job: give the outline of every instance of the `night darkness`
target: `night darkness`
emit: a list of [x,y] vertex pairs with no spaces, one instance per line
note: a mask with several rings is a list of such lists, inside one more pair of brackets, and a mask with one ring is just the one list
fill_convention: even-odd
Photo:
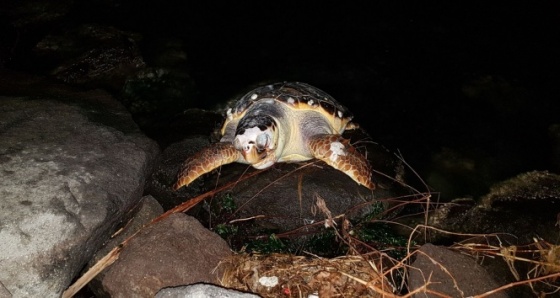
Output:
[[[154,63],[159,43],[169,39],[181,40],[187,56],[186,68],[194,83],[193,98],[185,108],[210,108],[257,83],[290,80],[306,82],[325,90],[353,111],[356,121],[369,132],[373,140],[402,155],[426,180],[434,170],[434,164],[448,152],[484,164],[481,176],[488,175],[491,180],[501,180],[529,170],[549,170],[558,173],[558,148],[550,131],[552,126],[559,123],[558,113],[559,87],[558,83],[560,20],[558,6],[546,2],[532,3],[449,1],[412,2],[374,1],[355,3],[329,2],[290,2],[200,1],[106,1],[66,2],[64,16],[43,23],[25,26],[13,25],[23,14],[15,2],[2,8],[2,68],[46,75],[50,71],[48,63],[33,57],[33,47],[47,34],[64,31],[85,23],[108,25],[141,35],[140,48],[147,65]],[[163,122],[174,115],[157,115],[155,121]],[[454,195],[469,195],[469,191],[457,191]]]

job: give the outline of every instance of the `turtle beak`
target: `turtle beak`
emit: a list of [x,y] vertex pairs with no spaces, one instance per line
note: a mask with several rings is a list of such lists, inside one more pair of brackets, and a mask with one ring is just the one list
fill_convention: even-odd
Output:
[[263,151],[259,153],[255,146],[251,146],[249,150],[248,151],[242,150],[241,154],[242,154],[244,158],[249,164],[253,164],[257,163],[266,157],[267,153],[266,150]]

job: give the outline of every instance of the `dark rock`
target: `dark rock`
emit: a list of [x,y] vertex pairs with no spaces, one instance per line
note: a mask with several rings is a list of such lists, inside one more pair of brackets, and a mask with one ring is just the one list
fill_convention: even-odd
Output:
[[[94,265],[115,247],[121,244],[126,239],[132,235],[163,213],[163,209],[153,197],[149,196],[144,196],[138,206],[133,218],[129,220],[121,230],[119,230],[117,234],[112,236],[111,240],[106,243],[95,255],[88,264],[88,268]],[[96,297],[109,297],[108,293],[104,292],[101,283],[107,271],[101,271],[88,285],[90,290],[94,293]]]
[[548,131],[549,138],[552,144],[552,151],[551,156],[550,158],[552,163],[556,169],[560,169],[560,124],[553,124],[549,126]]
[[54,2],[48,1],[31,0],[29,1],[11,1],[9,8],[11,23],[14,27],[21,28],[36,26],[40,26],[60,19],[69,13],[72,7],[73,1],[69,0],[55,1]]
[[223,122],[223,118],[221,114],[216,112],[200,109],[187,109],[169,118],[163,119],[159,121],[144,129],[147,135],[158,142],[162,148],[166,148],[171,145],[180,142],[185,139],[191,138],[200,138],[203,142],[214,141],[218,141],[220,137],[214,137],[215,131]]
[[[234,200],[237,207],[235,214],[236,218],[250,218],[254,216],[263,216],[253,221],[260,228],[278,232],[283,232],[303,226],[310,223],[324,220],[328,217],[320,211],[316,205],[318,198],[323,198],[333,217],[342,214],[354,219],[364,216],[373,211],[372,201],[393,196],[390,190],[380,187],[372,192],[366,188],[361,186],[341,172],[319,161],[313,161],[309,163],[280,163],[252,178],[238,182],[227,192]],[[255,170],[246,165],[235,164],[221,169],[219,184],[236,181],[243,176],[243,172],[251,172]],[[205,186],[209,190],[218,180],[214,177],[206,178]]]
[[122,251],[117,261],[108,268],[102,283],[104,291],[112,297],[153,297],[161,288],[196,283],[200,282],[215,283],[222,272],[214,270],[221,260],[231,255],[230,249],[223,239],[203,227],[196,219],[181,213],[176,213],[157,223],[147,227],[129,241]]
[[182,111],[192,106],[194,102],[194,82],[184,68],[178,68],[164,67],[154,68],[150,67],[139,71],[134,75],[128,77],[122,89],[121,95],[123,103],[133,115],[135,119],[142,128],[148,127],[153,129],[162,122],[167,123],[168,119],[160,115],[171,115],[178,114]]
[[179,38],[166,36],[162,36],[153,41],[153,48],[149,49],[146,49],[145,54],[147,62],[155,67],[176,68],[180,67],[183,68],[188,67],[188,63],[187,43]]
[[[119,91],[127,78],[145,65],[136,42],[141,38],[136,34],[119,30],[113,27],[94,24],[86,24],[66,31],[57,35],[49,35],[37,44],[35,51],[38,60],[46,67],[54,67],[52,74],[58,79],[66,83],[84,85],[91,88],[101,86],[109,87]],[[50,65],[44,65],[47,60]]]
[[97,91],[77,93],[67,89],[35,91],[29,90],[31,80],[18,82],[24,89],[11,91],[22,94],[34,92],[53,95],[33,98],[21,97],[1,97],[0,113],[0,192],[3,198],[0,202],[0,216],[2,220],[0,232],[0,261],[1,265],[0,279],[6,288],[15,296],[58,296],[71,282],[98,248],[106,241],[124,219],[124,215],[133,208],[141,198],[146,177],[159,150],[156,144],[141,134],[126,111],[106,93]]
[[156,166],[152,174],[147,181],[145,192],[152,195],[166,210],[170,209],[182,203],[187,199],[195,196],[201,192],[200,183],[193,183],[190,188],[185,188],[179,192],[174,191],[171,187],[175,181],[180,167],[183,162],[185,157],[194,154],[209,144],[208,137],[194,136],[177,143],[173,144],[165,149],[161,156],[160,161]]
[[517,239],[509,239],[515,243],[533,243],[533,237],[537,236],[554,244],[557,238],[557,223],[560,210],[560,176],[548,172],[534,171],[521,174],[505,181],[495,184],[487,195],[483,196],[480,202],[475,205],[472,201],[458,200],[443,204],[431,215],[429,224],[442,229],[460,233],[471,233],[478,234],[501,233],[513,236]]
[[236,290],[224,288],[217,286],[209,284],[194,284],[196,285],[182,286],[162,289],[156,294],[155,298],[179,298],[183,297],[210,298],[256,298],[260,297],[259,295],[241,292]]
[[[450,250],[446,248],[435,246],[431,244],[424,244],[416,254],[416,260],[411,264],[408,283],[411,292],[428,284],[427,289],[431,291],[436,292],[441,295],[430,294],[423,291],[415,294],[413,297],[442,297],[440,295],[454,297],[470,297],[482,294],[495,289],[501,286],[488,274],[484,268],[479,265],[475,259]],[[501,292],[496,293],[485,297],[491,297],[495,298],[504,297],[508,297],[507,293]]]
[[537,204],[542,200],[557,201],[560,205],[560,175],[555,174],[544,171],[531,171],[533,172],[523,173],[515,177],[496,184],[492,186],[489,193],[482,198],[481,203],[482,207],[489,209],[490,208],[502,205],[514,204],[516,202],[522,203]]
[[[374,175],[373,179],[377,184],[377,188],[373,192],[359,185],[343,173],[319,161],[312,161],[308,163],[279,163],[254,177],[244,180],[240,180],[244,175],[256,171],[249,165],[235,163],[223,166],[211,174],[204,175],[190,185],[181,189],[174,194],[169,187],[175,180],[175,176],[182,161],[195,152],[206,142],[205,137],[200,137],[170,146],[163,155],[167,165],[153,174],[160,173],[148,184],[156,187],[150,187],[150,192],[165,206],[162,197],[168,202],[178,202],[193,197],[202,192],[230,183],[231,187],[222,193],[222,196],[231,197],[237,207],[233,215],[225,220],[257,217],[247,223],[251,225],[249,234],[265,230],[269,232],[278,233],[301,227],[308,224],[327,219],[326,215],[319,211],[316,205],[318,196],[324,200],[333,217],[343,213],[350,218],[356,219],[372,212],[375,202],[384,198],[395,197],[403,190],[398,183],[380,175]],[[357,143],[356,147],[366,153],[375,170],[393,177],[402,174],[398,162],[385,148],[367,141],[367,136],[359,131],[344,135]],[[197,215],[205,223],[219,223],[222,219],[216,220],[211,210],[207,216]]]
[[498,181],[497,174],[498,164],[501,162],[495,157],[489,156],[485,153],[468,148],[464,148],[454,149],[445,147],[432,155],[430,169],[426,177],[426,181],[431,187],[439,192],[444,199],[468,196],[478,196],[487,192],[492,183]]

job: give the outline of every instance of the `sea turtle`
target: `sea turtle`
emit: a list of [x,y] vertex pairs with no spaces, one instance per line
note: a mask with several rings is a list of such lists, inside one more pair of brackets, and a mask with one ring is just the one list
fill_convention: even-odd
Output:
[[210,145],[186,160],[178,174],[177,182],[172,186],[175,190],[189,184],[200,176],[226,164],[236,162],[249,164],[258,169],[264,169],[278,162],[291,162],[304,161],[316,158],[345,173],[358,183],[372,190],[375,186],[371,179],[371,168],[366,158],[350,145],[349,141],[341,136],[344,131],[358,127],[351,122],[352,116],[348,110],[324,91],[304,83],[296,82],[282,82],[256,88],[239,99],[226,113],[226,118],[222,128],[220,142]]

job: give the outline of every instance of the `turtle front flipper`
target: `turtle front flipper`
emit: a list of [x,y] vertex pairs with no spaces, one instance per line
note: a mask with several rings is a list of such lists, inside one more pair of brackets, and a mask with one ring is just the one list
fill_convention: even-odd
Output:
[[345,139],[338,135],[323,134],[314,136],[308,141],[308,146],[314,157],[323,161],[334,168],[343,172],[359,184],[360,184],[370,189],[374,189],[375,185],[371,180],[371,168],[365,157],[349,144],[349,140]]
[[242,158],[240,153],[234,147],[232,143],[217,143],[205,148],[199,152],[185,160],[177,177],[177,182],[173,185],[173,189],[177,190],[183,186],[187,186],[193,181],[202,175],[215,169],[222,165],[231,163],[239,160]]

